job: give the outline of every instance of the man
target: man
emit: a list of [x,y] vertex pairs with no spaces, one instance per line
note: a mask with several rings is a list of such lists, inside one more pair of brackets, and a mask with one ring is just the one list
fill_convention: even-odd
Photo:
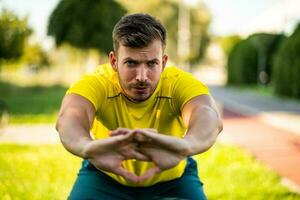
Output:
[[69,89],[63,101],[56,127],[62,143],[66,149],[75,155],[84,159],[82,167],[68,199],[175,199],[188,199],[195,200],[206,199],[197,171],[197,163],[190,157],[208,150],[214,143],[218,134],[222,129],[222,123],[218,114],[213,100],[209,93],[208,88],[189,74],[174,67],[165,67],[169,57],[164,53],[166,42],[166,30],[157,20],[146,14],[134,14],[123,17],[116,25],[113,31],[113,37],[114,51],[109,54],[110,65],[102,65],[92,74],[86,75]]

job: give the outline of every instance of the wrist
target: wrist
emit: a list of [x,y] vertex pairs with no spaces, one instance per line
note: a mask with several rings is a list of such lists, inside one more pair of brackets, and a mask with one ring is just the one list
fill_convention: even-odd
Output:
[[197,143],[196,139],[191,135],[187,135],[182,139],[187,143],[187,147],[188,147],[184,153],[185,153],[185,156],[192,156],[198,154],[198,149],[199,145]]
[[84,159],[88,159],[92,157],[91,146],[93,140],[89,139],[83,139],[80,143],[80,149],[79,156]]
[[190,156],[196,155],[202,153],[206,151],[215,143],[216,139],[216,137],[215,137],[211,134],[212,136],[210,138],[202,139],[196,137],[191,134],[190,135],[186,135],[184,138],[185,141],[189,144],[190,148]]

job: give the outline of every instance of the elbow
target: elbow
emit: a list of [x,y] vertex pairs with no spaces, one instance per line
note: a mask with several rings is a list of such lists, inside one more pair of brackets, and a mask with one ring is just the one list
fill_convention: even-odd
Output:
[[65,145],[67,142],[63,136],[62,131],[63,133],[62,128],[62,123],[63,125],[62,120],[62,118],[58,117],[57,122],[56,120],[55,128],[59,136],[61,142],[65,147]]
[[205,151],[209,149],[216,143],[218,135],[222,132],[223,128],[223,123],[221,119],[219,118],[218,118],[215,128],[216,129],[212,132],[211,133],[203,146],[204,146]]
[[55,127],[55,128],[58,133],[60,128],[59,118],[56,122]]
[[209,138],[204,142],[203,147],[203,151],[207,151],[209,149],[216,143],[218,134],[220,133],[218,132],[213,132],[215,133],[211,134]]
[[216,119],[216,124],[214,130],[210,132],[211,133],[206,136],[208,136],[206,140],[205,139],[203,143],[202,144],[203,150],[202,150],[203,152],[208,150],[209,149],[216,143],[218,135],[222,132],[223,128],[223,123],[221,119],[219,117],[217,121]]
[[62,117],[62,113],[59,113],[59,115],[56,122],[55,127],[56,130],[59,134],[61,127],[62,122],[61,124]]
[[223,130],[223,122],[220,117],[219,119],[218,117],[217,128],[217,133],[220,134]]
[[60,113],[57,119],[55,126],[55,128],[59,136],[61,143],[65,146],[66,143],[68,143],[68,140],[64,133],[66,129],[66,120],[63,115],[63,113]]

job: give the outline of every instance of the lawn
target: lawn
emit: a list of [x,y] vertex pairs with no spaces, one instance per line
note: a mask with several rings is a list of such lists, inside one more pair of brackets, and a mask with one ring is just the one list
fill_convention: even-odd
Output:
[[239,90],[243,92],[247,92],[251,93],[255,95],[259,95],[269,97],[278,98],[295,102],[296,103],[300,103],[300,99],[295,98],[287,96],[284,96],[276,94],[272,85],[266,85],[268,86],[260,85],[235,85],[237,86],[232,85],[228,85],[225,87],[232,89]]
[[274,90],[271,85],[267,86],[259,85],[238,85],[236,86],[232,85],[228,85],[230,86],[225,86],[232,89],[236,89],[247,92],[251,92],[251,93],[260,95],[264,96],[273,97],[277,97],[279,96],[275,94]]
[[75,178],[80,165],[80,159],[65,151],[62,146],[58,145],[36,146],[8,144],[0,144],[0,199],[3,200],[17,199],[32,200],[47,200],[66,199],[67,196]]
[[[65,151],[62,146],[58,145],[35,146],[31,145],[0,144],[0,199],[6,200],[13,199],[26,199],[30,200],[41,199],[43,200],[48,199],[54,200],[59,199],[66,199],[75,178],[78,169],[80,165],[80,160]],[[199,171],[209,200],[238,200],[243,199],[252,200],[280,200],[284,199],[293,200],[300,199],[300,197],[290,192],[280,184],[280,178],[273,172],[267,169],[262,165],[254,160],[250,155],[235,147],[225,145],[217,144],[214,148],[198,157],[202,163],[199,167]]]
[[51,123],[55,122],[56,118],[60,105],[62,99],[65,93],[67,88],[59,85],[49,86],[36,86],[24,87],[17,85],[5,82],[0,82],[0,99],[5,102],[8,108],[9,114],[9,123]]

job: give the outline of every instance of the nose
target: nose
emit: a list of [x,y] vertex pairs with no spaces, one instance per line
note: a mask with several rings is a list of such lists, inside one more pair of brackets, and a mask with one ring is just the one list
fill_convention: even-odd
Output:
[[147,79],[147,68],[145,66],[141,66],[137,69],[136,76],[136,80],[140,82],[145,82]]

